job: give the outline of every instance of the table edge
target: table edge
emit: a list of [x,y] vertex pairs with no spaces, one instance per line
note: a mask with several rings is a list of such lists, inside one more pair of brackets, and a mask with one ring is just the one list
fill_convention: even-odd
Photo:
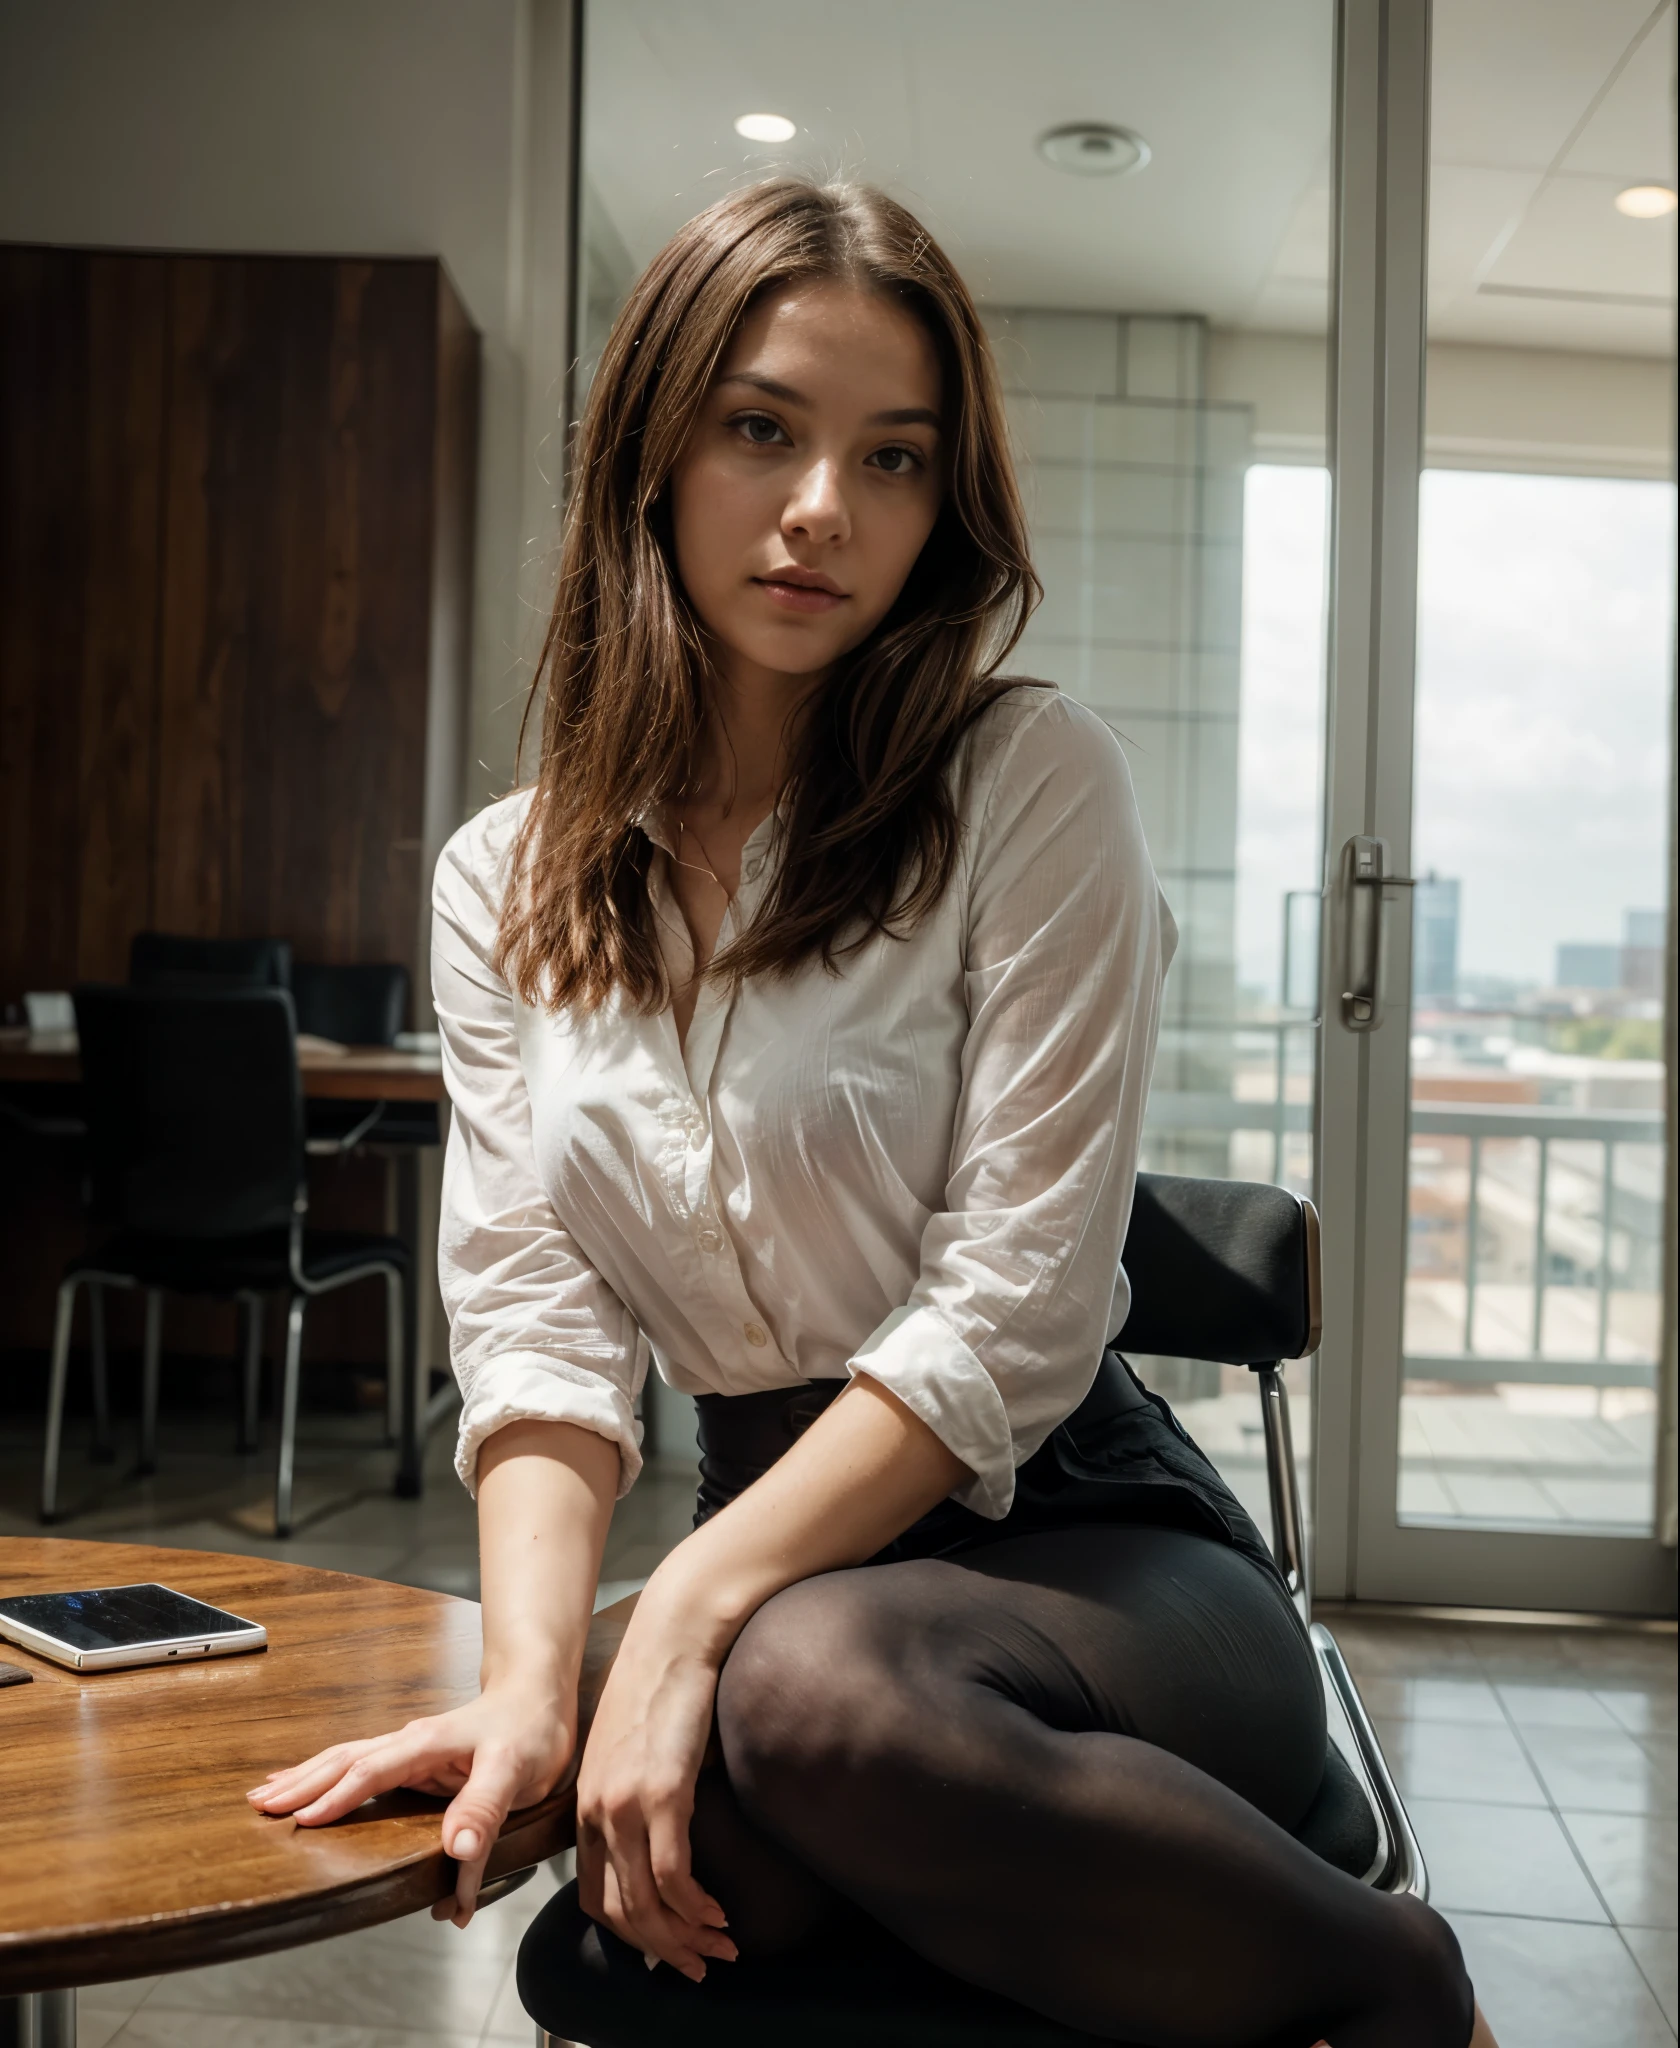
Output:
[[[196,1908],[160,1919],[135,1919],[84,1930],[0,1934],[0,1997],[77,1987],[183,1971],[275,1952],[394,1921],[435,1903],[454,1890],[456,1865],[438,1846],[397,1867],[330,1891],[302,1894],[281,1904]],[[486,1881],[534,1866],[575,1843],[575,1795],[569,1783],[547,1803],[511,1817],[487,1862]]]

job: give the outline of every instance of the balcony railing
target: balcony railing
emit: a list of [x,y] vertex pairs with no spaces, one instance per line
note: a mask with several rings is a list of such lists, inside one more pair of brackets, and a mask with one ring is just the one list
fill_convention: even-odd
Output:
[[[1408,1259],[1408,1286],[1435,1286],[1437,1318],[1449,1309],[1460,1343],[1405,1355],[1405,1379],[1475,1386],[1501,1383],[1643,1388],[1655,1385],[1654,1345],[1644,1357],[1613,1329],[1617,1233],[1654,1262],[1661,1231],[1661,1200],[1617,1179],[1617,1159],[1628,1147],[1662,1147],[1665,1135],[1662,1115],[1647,1110],[1594,1110],[1527,1104],[1452,1104],[1424,1101],[1411,1105],[1411,1137],[1456,1141],[1464,1147],[1465,1193],[1446,1213],[1447,1235],[1463,1241],[1463,1274],[1434,1282]],[[1271,1177],[1281,1179],[1287,1138],[1312,1131],[1311,1102],[1287,1099],[1287,1036],[1311,1024],[1226,1028],[1235,1045],[1276,1036],[1271,1099],[1213,1092],[1159,1090],[1151,1098],[1144,1142],[1202,1135],[1265,1133],[1270,1137]],[[1511,1209],[1513,1195],[1532,1209],[1528,1273],[1498,1282],[1500,1320],[1527,1336],[1496,1350],[1476,1346],[1478,1299],[1493,1290],[1482,1274],[1481,1244],[1489,1186],[1497,1179]],[[1554,1147],[1563,1144],[1599,1147],[1596,1215],[1578,1210],[1560,1219],[1555,1199]],[[1584,1312],[1583,1293],[1590,1297],[1590,1339],[1570,1347],[1546,1346],[1548,1298],[1566,1287]],[[1486,1147],[1530,1140],[1537,1148],[1531,1187],[1520,1190],[1486,1170]],[[1584,1286],[1553,1276],[1553,1241],[1561,1230],[1574,1237],[1572,1265],[1586,1276]]]

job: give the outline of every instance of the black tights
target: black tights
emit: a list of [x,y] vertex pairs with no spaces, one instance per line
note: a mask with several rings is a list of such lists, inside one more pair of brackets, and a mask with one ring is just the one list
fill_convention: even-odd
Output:
[[1428,1907],[1370,1892],[1289,1837],[1319,1786],[1326,1735],[1312,1652],[1281,1592],[1252,1564],[1211,1538],[1160,1527],[1086,1526],[1000,1540],[952,1559],[899,1562],[824,1575],[789,1587],[755,1615],[722,1670],[717,1713],[725,1770],[703,1777],[692,1832],[697,1873],[722,1901],[744,1957],[866,1930],[856,1908],[947,1972],[1089,2033],[1164,2048],[1311,2048],[1465,2048],[1471,2028],[1471,1993],[1453,1934]]

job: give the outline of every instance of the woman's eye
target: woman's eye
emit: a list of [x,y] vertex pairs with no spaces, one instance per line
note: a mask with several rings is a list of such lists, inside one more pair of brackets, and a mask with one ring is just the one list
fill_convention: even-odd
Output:
[[921,466],[921,458],[915,450],[902,446],[895,446],[879,450],[870,460],[890,475],[904,475]]
[[785,437],[779,423],[769,416],[761,414],[747,414],[737,418],[732,424],[751,445],[768,446]]

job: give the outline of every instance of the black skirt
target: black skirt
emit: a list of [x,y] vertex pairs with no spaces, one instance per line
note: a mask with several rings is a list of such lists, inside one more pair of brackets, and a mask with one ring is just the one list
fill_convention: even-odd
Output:
[[[949,1556],[977,1545],[1047,1529],[1092,1523],[1141,1523],[1203,1532],[1235,1549],[1283,1587],[1283,1582],[1258,1528],[1162,1399],[1145,1389],[1127,1362],[1111,1348],[1102,1355],[1094,1383],[1081,1403],[1017,1471],[1013,1502],[1003,1519],[988,1519],[950,1499],[939,1503],[869,1562]],[[839,1379],[745,1395],[696,1396],[701,1457],[696,1528],[769,1469],[849,1382]]]

